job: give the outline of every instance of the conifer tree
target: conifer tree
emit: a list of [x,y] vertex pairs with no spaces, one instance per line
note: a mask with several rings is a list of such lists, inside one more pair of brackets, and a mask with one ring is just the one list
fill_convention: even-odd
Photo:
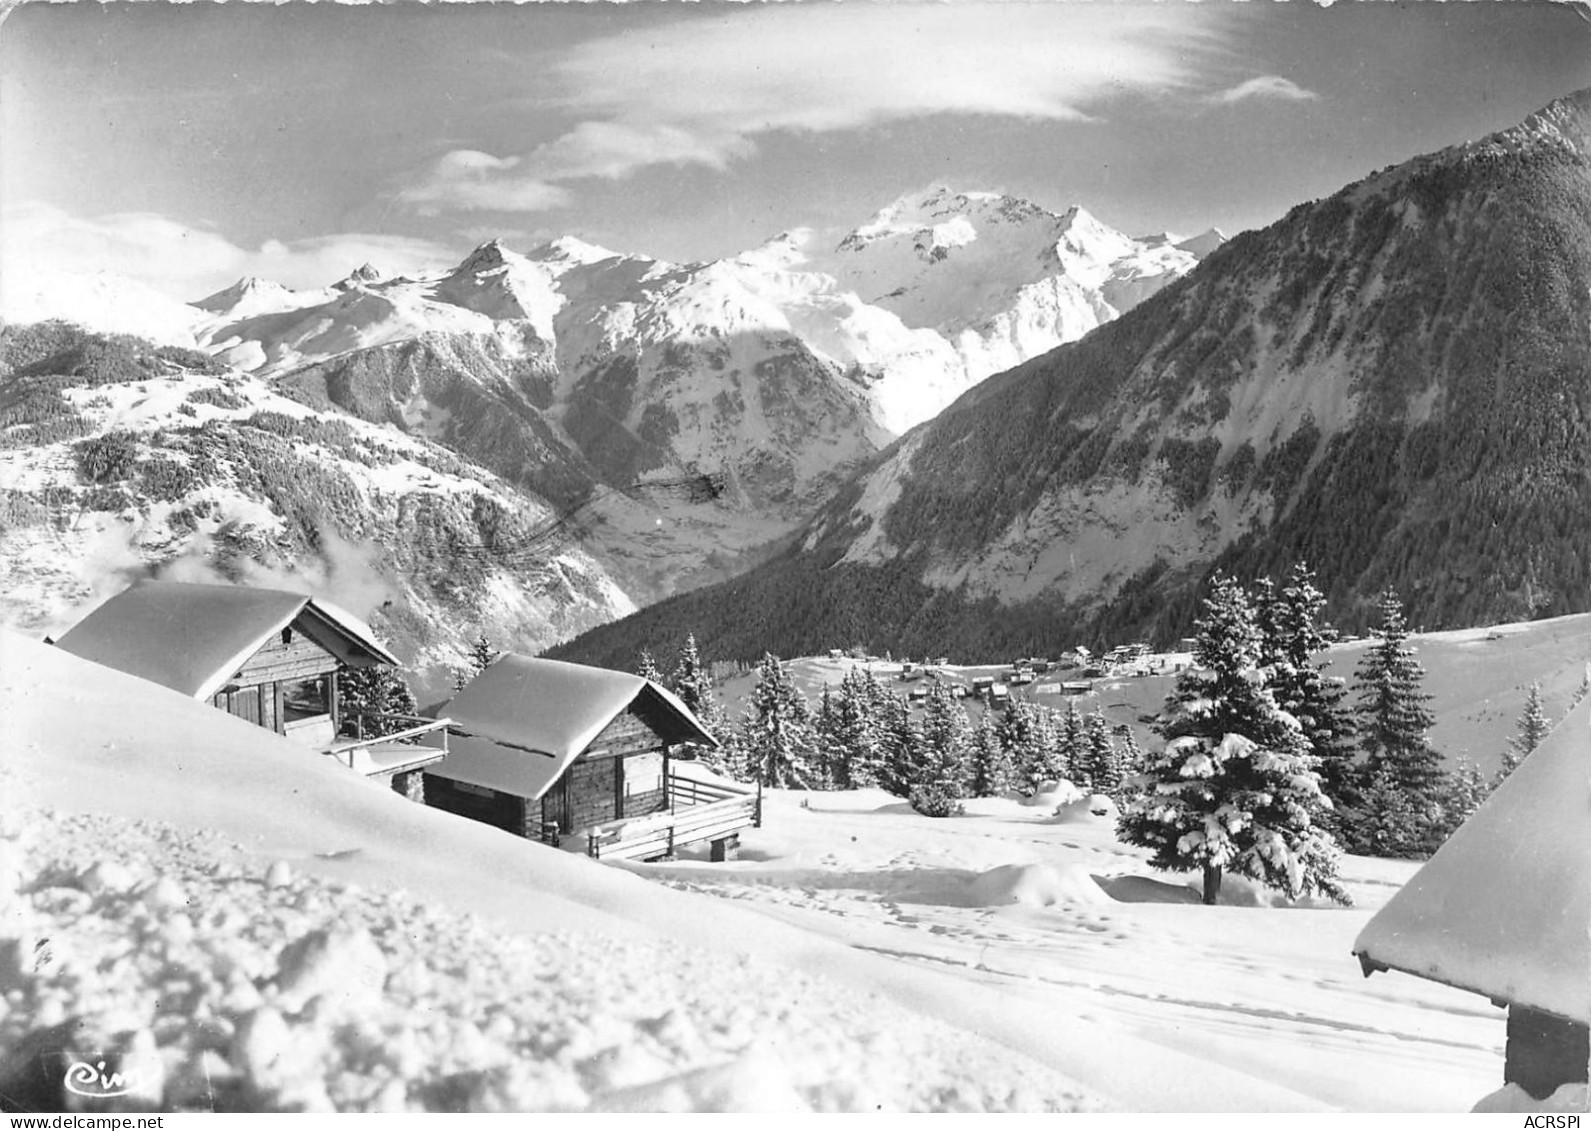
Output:
[[1015,787],[1016,777],[1007,751],[1003,743],[992,712],[983,711],[971,735],[971,771],[970,794],[975,797],[1000,796]]
[[809,787],[812,783],[811,761],[814,741],[809,710],[804,698],[794,684],[777,656],[767,652],[759,668],[758,681],[753,691],[745,731],[746,753],[754,779],[770,787]]
[[[1424,821],[1424,831],[1416,835],[1428,851],[1435,848],[1444,821],[1440,807],[1447,788],[1439,754],[1429,745],[1427,734],[1435,719],[1425,705],[1431,697],[1422,690],[1424,671],[1407,642],[1409,634],[1399,598],[1388,588],[1380,597],[1379,622],[1372,630],[1378,640],[1362,657],[1355,671],[1359,732],[1366,759],[1363,772],[1366,779],[1383,776],[1404,792],[1417,827]],[[1368,807],[1367,803],[1355,808],[1360,814]]]
[[1348,897],[1336,880],[1338,848],[1317,820],[1326,807],[1313,757],[1296,721],[1280,709],[1266,685],[1260,663],[1261,635],[1250,600],[1234,579],[1217,576],[1197,624],[1194,666],[1181,674],[1157,725],[1167,744],[1136,781],[1118,824],[1118,835],[1126,842],[1151,849],[1153,866],[1175,871],[1202,870],[1204,903],[1215,903],[1225,871],[1245,875],[1294,898],[1317,891],[1345,903]]
[[1078,710],[1075,699],[1069,699],[1067,708],[1056,727],[1055,750],[1051,762],[1056,778],[1069,780],[1084,792],[1090,792],[1090,750],[1084,718]]
[[1122,773],[1121,789],[1125,790],[1128,779],[1143,773],[1147,765],[1147,755],[1137,742],[1130,728],[1123,728],[1121,734],[1122,741],[1119,756]]
[[496,659],[498,653],[493,649],[486,635],[482,632],[470,647],[470,661],[475,674],[482,672]]
[[1346,693],[1345,680],[1325,675],[1325,665],[1315,659],[1339,638],[1336,629],[1323,619],[1326,597],[1316,586],[1314,574],[1305,563],[1296,564],[1279,590],[1268,578],[1256,582],[1254,602],[1262,634],[1261,665],[1269,669],[1267,680],[1280,707],[1294,716],[1318,760],[1322,787],[1335,808],[1325,823],[1336,828],[1336,809],[1352,804],[1355,773],[1352,717],[1344,704]]
[[661,686],[665,684],[663,677],[655,662],[650,650],[642,649],[639,654],[637,669],[637,674],[653,683]]
[[883,695],[881,716],[879,785],[887,791],[901,797],[909,796],[912,783],[920,777],[923,763],[922,737],[911,715],[909,702],[905,696],[886,691]]
[[1419,855],[1425,851],[1434,835],[1430,820],[1412,802],[1410,797],[1389,770],[1383,767],[1368,774],[1358,792],[1358,802],[1351,811],[1345,814],[1343,822],[1348,849],[1356,854],[1389,858],[1399,858]]
[[1499,784],[1509,776],[1528,755],[1536,749],[1551,730],[1543,708],[1540,683],[1532,683],[1527,694],[1527,700],[1519,720],[1519,733],[1510,740],[1502,755],[1501,766],[1495,778],[1495,784]]
[[415,716],[418,708],[412,691],[397,672],[385,666],[373,666],[348,670],[340,674],[337,684],[340,717],[344,734],[380,737],[406,729],[413,724],[402,719],[381,716]]
[[812,718],[814,738],[813,787],[826,789],[845,788],[838,783],[848,778],[846,764],[849,758],[849,750],[842,731],[837,697],[826,684],[822,690],[817,708]]
[[840,765],[841,773],[835,782],[838,788],[861,788],[878,784],[880,764],[880,718],[883,708],[883,688],[869,670],[865,673],[852,668],[843,679],[835,702],[837,741],[844,749],[844,757]]
[[929,684],[922,727],[923,761],[935,777],[949,787],[954,785],[956,797],[963,796],[968,769],[970,724],[965,710],[942,681],[934,680]]
[[[1040,732],[1041,715],[1038,709],[1025,701],[1016,701],[1011,703],[999,725],[999,733],[1018,786],[1031,794],[1046,778],[1050,755],[1041,747],[1043,736]],[[992,715],[992,710],[985,713]]]
[[1457,767],[1449,776],[1449,785],[1443,808],[1447,823],[1444,829],[1444,839],[1457,830],[1484,802],[1494,788],[1476,764],[1468,759],[1461,759]]
[[1078,785],[1090,792],[1115,796],[1120,793],[1123,775],[1119,754],[1107,721],[1097,709],[1084,719],[1084,740],[1088,773],[1088,786]]
[[[722,743],[729,728],[726,713],[718,697],[709,666],[701,658],[692,632],[682,648],[668,686],[692,712],[705,729]],[[714,771],[724,770],[725,762],[722,748],[691,744],[686,747]],[[642,676],[661,683],[662,679],[649,653],[642,651],[641,656]]]

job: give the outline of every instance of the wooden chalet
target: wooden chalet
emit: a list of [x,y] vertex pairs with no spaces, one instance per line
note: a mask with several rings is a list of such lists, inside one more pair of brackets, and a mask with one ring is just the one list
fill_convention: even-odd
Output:
[[1366,976],[1379,971],[1400,971],[1483,995],[1508,1011],[1503,1079],[1541,1101],[1565,1084],[1587,1083],[1591,1024],[1591,699],[1572,712],[1364,927],[1353,947]]
[[645,860],[659,858],[690,842],[711,841],[714,859],[725,859],[738,841],[739,830],[761,824],[761,792],[690,775],[674,756],[679,745],[716,746],[717,742],[677,697],[637,674],[508,654],[498,657],[447,705],[449,758],[426,771],[427,804],[558,846],[570,838],[592,858]]
[[339,674],[350,669],[399,664],[363,623],[328,602],[299,593],[248,587],[144,580],[105,602],[62,636],[56,646],[75,655],[176,690],[322,753],[415,798],[423,782],[418,771],[444,757],[445,751],[404,741],[443,726],[435,720],[396,720],[401,730],[378,739],[338,741],[344,722],[339,713],[337,686]]

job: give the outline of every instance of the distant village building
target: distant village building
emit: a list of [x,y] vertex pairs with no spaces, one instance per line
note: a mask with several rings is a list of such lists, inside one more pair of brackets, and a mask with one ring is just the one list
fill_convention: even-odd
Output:
[[1540,1101],[1563,1085],[1587,1082],[1591,1023],[1591,699],[1572,712],[1411,879],[1367,924],[1353,946],[1366,975],[1385,970],[1401,971],[1483,995],[1508,1011],[1503,1077]]
[[483,670],[447,705],[449,756],[426,774],[426,803],[532,839],[558,844],[573,835],[592,857],[627,859],[659,858],[690,842],[712,841],[715,858],[724,858],[735,845],[740,830],[761,823],[760,792],[684,774],[676,764],[676,749],[683,744],[717,747],[717,741],[676,696],[654,682],[630,673],[507,653]]
[[328,602],[299,593],[251,587],[142,580],[102,604],[61,637],[56,645],[68,653],[178,691],[313,749],[339,755],[339,760],[414,797],[419,785],[418,771],[443,757],[446,751],[401,744],[394,736],[368,742],[339,743],[338,676],[346,670],[399,663],[362,622]]

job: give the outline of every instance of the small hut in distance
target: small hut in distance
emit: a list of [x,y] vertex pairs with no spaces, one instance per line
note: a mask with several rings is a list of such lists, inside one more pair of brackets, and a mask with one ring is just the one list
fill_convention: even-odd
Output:
[[1366,974],[1393,969],[1481,994],[1508,1011],[1503,1084],[1516,1084],[1538,1102],[1566,1084],[1587,1083],[1591,1025],[1591,702],[1588,698],[1568,716],[1362,930],[1353,948]]
[[743,829],[760,823],[760,793],[681,772],[674,756],[679,745],[714,746],[718,744],[680,699],[657,684],[631,673],[506,653],[492,662],[447,704],[449,757],[426,773],[427,804],[555,845],[574,834],[588,855],[609,859],[648,859],[666,856],[687,843],[711,841],[715,860],[727,857]]

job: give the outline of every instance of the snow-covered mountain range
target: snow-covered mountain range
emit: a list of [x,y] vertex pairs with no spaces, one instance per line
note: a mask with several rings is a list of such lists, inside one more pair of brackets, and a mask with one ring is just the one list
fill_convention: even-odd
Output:
[[[1077,338],[1191,269],[1218,232],[1181,247],[1170,237],[1132,240],[1074,207],[1061,215],[1010,197],[936,189],[900,199],[837,241],[798,230],[721,261],[677,264],[564,238],[521,253],[493,240],[448,269],[417,277],[389,276],[367,263],[327,287],[299,290],[249,277],[186,306],[106,274],[73,281],[58,271],[6,289],[13,309],[34,321],[54,315],[94,328],[192,347],[240,406],[223,421],[286,410],[341,429],[350,415],[382,432],[397,432],[500,486],[507,511],[529,510],[579,548],[596,604],[546,609],[535,632],[503,642],[543,647],[566,628],[741,572],[817,511],[847,474],[991,373]],[[192,458],[181,443],[183,393],[149,393],[146,377],[194,383],[194,356],[98,382],[68,382],[56,391],[76,425],[44,453],[18,438],[4,458],[33,461],[8,481],[32,483],[47,465],[63,477],[37,487],[80,491],[73,448],[107,431],[130,432],[141,451],[180,464]],[[152,566],[195,550],[190,538],[158,536],[160,509],[130,481],[115,499],[96,482],[94,499],[74,498],[80,514],[132,510],[138,534],[126,540]],[[49,349],[5,358],[0,371],[55,380]],[[291,520],[292,500],[255,495],[261,532]],[[26,429],[45,408],[34,405],[17,418]],[[260,549],[274,570],[293,562]],[[536,599],[565,602],[557,584]]]

